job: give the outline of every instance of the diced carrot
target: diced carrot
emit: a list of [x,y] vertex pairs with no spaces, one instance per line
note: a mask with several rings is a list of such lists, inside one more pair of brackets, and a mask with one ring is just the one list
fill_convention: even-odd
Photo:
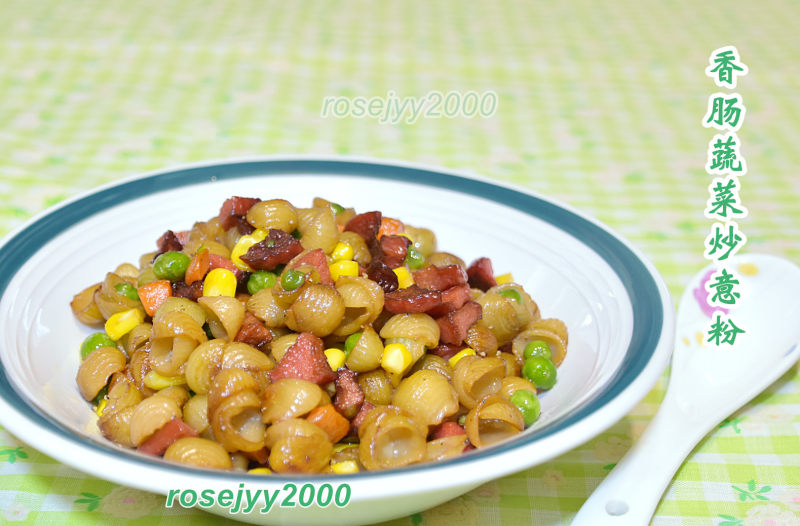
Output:
[[381,219],[380,226],[376,237],[380,240],[385,235],[396,235],[404,233],[405,229],[403,222],[397,219],[384,216]]
[[206,274],[210,269],[210,254],[208,249],[203,249],[193,257],[188,266],[185,274],[184,281],[189,285],[197,281],[203,280]]
[[265,447],[255,451],[249,452],[242,452],[243,455],[249,459],[261,465],[266,465],[268,458],[268,452]]
[[307,416],[308,421],[315,424],[327,433],[332,443],[336,443],[346,436],[350,427],[350,422],[336,410],[332,404],[328,404],[323,406],[319,406],[313,409]]
[[344,225],[340,224],[337,224],[337,229],[340,233],[344,231]]
[[162,456],[169,446],[178,439],[186,437],[198,437],[197,432],[180,418],[175,417],[156,432],[138,447],[138,451],[147,454]]
[[172,296],[172,288],[170,280],[157,280],[139,287],[137,290],[140,300],[146,312],[149,316],[153,316],[158,308],[168,297]]

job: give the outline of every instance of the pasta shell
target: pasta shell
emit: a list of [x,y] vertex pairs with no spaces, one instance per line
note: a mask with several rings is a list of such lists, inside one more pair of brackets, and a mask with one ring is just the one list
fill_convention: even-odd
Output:
[[432,348],[438,345],[440,334],[439,324],[429,315],[422,313],[411,313],[409,314],[397,314],[391,317],[383,326],[380,332],[380,336],[385,339],[392,338],[407,338],[416,340],[426,347]]
[[184,422],[191,426],[200,435],[209,428],[208,409],[208,397],[204,394],[197,394],[192,397],[184,404],[182,413]]
[[521,412],[514,404],[498,395],[489,395],[480,400],[478,404],[468,413],[465,422],[465,429],[471,444],[478,448],[489,446],[518,434],[524,429],[524,419]]
[[84,359],[79,368],[76,379],[80,391],[83,397],[88,401],[94,399],[101,389],[106,386],[111,375],[124,369],[126,365],[126,359],[123,353],[114,347],[101,347],[95,350]]
[[249,209],[246,215],[246,219],[253,227],[264,230],[275,229],[283,230],[286,232],[292,232],[298,227],[298,219],[295,207],[287,201],[282,199],[274,199],[270,200],[258,202]]
[[356,372],[367,372],[375,369],[380,363],[384,347],[383,343],[378,335],[370,326],[365,326],[361,336],[356,344],[351,351],[345,362],[348,368]]
[[222,357],[226,344],[225,340],[219,339],[213,339],[201,344],[193,350],[187,361],[184,373],[189,388],[196,393],[200,394],[204,394],[208,392],[212,377],[219,371]]
[[327,254],[332,252],[338,242],[339,233],[333,213],[330,207],[325,208],[316,208],[296,209],[298,222],[297,229],[302,235],[300,240],[304,249],[315,249],[320,248]]
[[441,423],[443,419],[456,413],[459,408],[459,400],[453,388],[444,376],[433,370],[428,369],[419,371],[404,379],[398,386],[392,398],[392,404],[409,414],[419,423],[429,426],[437,425]]
[[286,312],[286,324],[289,328],[298,332],[309,332],[319,337],[323,337],[332,333],[342,320],[345,312],[345,304],[338,292],[331,286],[316,284],[309,284],[304,286],[301,293]]
[[398,408],[390,406],[372,410],[359,427],[359,458],[362,464],[368,469],[386,469],[398,467],[422,461],[426,451],[426,433],[404,413]]
[[74,296],[70,305],[73,313],[80,322],[89,325],[95,325],[102,324],[105,319],[94,301],[94,296],[100,287],[100,283],[88,287]]
[[424,461],[439,461],[458,456],[462,454],[467,444],[467,434],[456,435],[443,437],[427,442]]
[[271,288],[267,288],[259,291],[248,299],[245,307],[259,319],[264,322],[266,326],[271,328],[280,327],[285,324],[285,308],[278,304],[273,296],[273,292]]
[[323,390],[316,384],[305,380],[288,378],[279,380],[267,386],[264,393],[262,405],[262,420],[266,423],[272,423],[291,418],[300,417],[306,414],[319,405],[323,398]]
[[261,401],[253,390],[244,390],[224,398],[209,415],[215,439],[228,451],[256,451],[264,447],[265,426],[261,420]]
[[232,469],[232,463],[230,457],[223,447],[214,441],[196,437],[186,437],[179,439],[169,446],[164,455],[164,459],[169,461],[206,468],[227,469]]
[[453,385],[461,403],[468,409],[475,407],[479,400],[489,395],[497,393],[501,386],[501,382],[505,375],[506,369],[505,361],[499,358],[493,357],[482,358],[477,356],[465,356],[458,361],[454,370]]
[[223,296],[205,296],[198,299],[198,303],[205,309],[209,327],[215,338],[226,338],[230,341],[233,341],[241,326],[244,319],[245,307],[239,300],[233,297]]
[[157,431],[174,418],[181,416],[181,411],[177,404],[172,398],[164,396],[152,396],[145,399],[134,407],[130,422],[130,440],[133,445],[138,447],[140,445]]

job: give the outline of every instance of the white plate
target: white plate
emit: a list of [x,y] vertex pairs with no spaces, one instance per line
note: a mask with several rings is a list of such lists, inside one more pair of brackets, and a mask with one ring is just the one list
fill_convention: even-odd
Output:
[[[0,422],[10,431],[39,450],[75,468],[118,483],[167,495],[171,489],[220,489],[281,490],[281,499],[289,493],[286,484],[349,484],[351,495],[348,506],[273,508],[268,513],[236,514],[232,518],[262,524],[293,524],[370,523],[407,515],[449,500],[485,482],[542,463],[594,437],[621,418],[652,388],[667,364],[673,345],[674,319],[671,301],[659,273],[627,242],[600,223],[550,199],[470,175],[413,165],[344,158],[266,158],[195,165],[147,174],[109,185],[67,201],[36,217],[5,238],[0,253]],[[81,340],[92,331],[75,320],[68,306],[72,296],[124,261],[138,262],[138,255],[155,249],[155,241],[166,229],[181,230],[217,214],[223,200],[232,195],[284,198],[300,206],[309,206],[316,195],[362,210],[378,210],[411,224],[434,229],[441,250],[452,251],[467,261],[484,255],[492,259],[496,273],[510,272],[531,294],[546,317],[561,318],[569,327],[569,348],[555,387],[543,395],[541,420],[516,439],[445,462],[348,476],[260,477],[177,466],[115,446],[99,436],[91,409],[79,394],[75,382]],[[208,510],[230,516],[225,508]]]

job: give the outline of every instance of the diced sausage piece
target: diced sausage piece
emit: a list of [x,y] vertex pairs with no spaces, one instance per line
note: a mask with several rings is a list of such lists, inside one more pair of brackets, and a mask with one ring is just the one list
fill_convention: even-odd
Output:
[[442,291],[455,286],[467,283],[467,275],[464,269],[459,265],[454,264],[441,267],[431,266],[413,273],[414,282],[423,288]]
[[239,280],[244,276],[244,272],[240,269],[229,259],[224,257],[217,254],[209,254],[209,270],[217,268],[223,268],[229,270],[235,274],[237,280]]
[[402,266],[406,257],[408,248],[410,244],[410,240],[406,236],[390,235],[383,235],[379,241],[382,254],[382,260],[387,266],[393,269]]
[[344,228],[345,231],[351,231],[360,235],[368,243],[376,238],[381,223],[382,215],[380,211],[372,211],[356,215],[348,221]]
[[251,198],[236,196],[225,200],[220,210],[219,217],[220,224],[226,231],[237,224],[237,219],[245,216],[251,207],[256,203],[260,202],[260,198]]
[[352,420],[351,423],[351,428],[353,433],[357,434],[358,428],[361,424],[369,412],[376,407],[376,406],[367,400],[365,400],[361,406],[360,410]]
[[201,297],[203,292],[203,280],[196,281],[189,285],[182,281],[177,281],[172,283],[172,294],[173,296],[186,298],[196,302]]
[[198,433],[190,426],[184,422],[181,418],[175,417],[158,430],[149,438],[136,449],[140,452],[156,456],[162,456],[171,444],[181,438],[188,437],[197,437]]
[[255,231],[255,227],[254,227],[243,217],[236,217],[236,226],[238,231],[240,235],[247,235],[251,234]]
[[461,344],[466,336],[468,330],[470,326],[482,317],[482,310],[481,305],[473,301],[466,303],[460,308],[436,319],[440,329],[440,341],[444,343],[457,344]]
[[262,241],[251,246],[247,252],[241,256],[241,260],[248,264],[252,268],[258,270],[273,270],[277,265],[289,263],[295,257],[300,254],[303,250],[301,243],[290,234],[278,229],[270,229],[267,237]]
[[294,258],[294,260],[290,261],[288,267],[291,269],[295,269],[303,265],[309,265],[315,268],[319,275],[321,284],[328,285],[333,285],[333,281],[325,254],[322,249],[313,249]]
[[264,324],[249,311],[245,311],[245,316],[240,329],[235,337],[235,342],[242,342],[257,348],[265,352],[267,344],[272,340],[272,333]]
[[434,317],[439,317],[444,315],[463,306],[466,302],[472,300],[472,293],[469,285],[458,285],[441,292],[442,303],[426,312]]
[[464,427],[460,425],[456,422],[451,421],[447,421],[438,426],[433,432],[431,439],[432,440],[445,437],[466,434]]
[[497,285],[494,275],[491,260],[486,257],[481,257],[471,263],[467,270],[468,282],[471,287],[486,291],[490,288]]
[[438,291],[432,291],[427,289],[423,289],[415,284],[403,289],[399,289],[384,295],[384,308],[388,311],[395,314],[404,313],[418,313],[428,311],[442,304],[442,293]]
[[294,345],[289,348],[273,370],[269,372],[270,378],[273,382],[283,378],[295,378],[309,381],[321,385],[334,381],[337,377],[336,373],[331,370],[324,352],[324,345],[321,339],[310,333],[304,333],[299,335]]
[[433,348],[428,351],[430,353],[440,357],[446,360],[448,360],[460,351],[466,347],[462,344],[441,344]]
[[375,282],[383,289],[384,293],[389,293],[398,289],[399,285],[397,275],[386,265],[382,261],[372,260],[369,265],[366,272],[369,279]]
[[364,394],[356,379],[358,375],[348,368],[344,367],[339,369],[337,378],[335,381],[336,392],[334,402],[334,406],[338,412],[348,419],[353,419],[358,413],[364,401]]
[[158,250],[153,259],[164,253],[171,251],[180,251],[183,249],[183,245],[176,234],[171,230],[167,230],[157,241]]
[[188,241],[190,232],[187,230],[183,230],[174,233],[178,240],[181,244],[183,246],[185,246]]

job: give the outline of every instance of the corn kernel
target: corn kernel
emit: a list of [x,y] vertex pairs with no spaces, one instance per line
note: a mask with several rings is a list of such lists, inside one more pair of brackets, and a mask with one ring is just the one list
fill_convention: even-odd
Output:
[[323,351],[328,361],[330,368],[334,371],[336,371],[343,366],[346,358],[344,351],[336,348],[330,348]]
[[351,260],[343,260],[332,263],[329,267],[331,278],[335,281],[341,276],[347,276],[358,277],[358,263]]
[[393,269],[393,271],[396,275],[398,280],[398,287],[401,289],[407,288],[414,284],[414,280],[409,271],[406,267],[403,266]]
[[241,260],[241,256],[247,253],[247,252],[253,245],[266,239],[268,232],[262,229],[258,229],[250,234],[241,236],[231,251],[230,258],[233,263],[239,268],[243,270],[249,271],[253,270],[248,264]]
[[403,373],[399,373],[390,372],[388,375],[390,382],[390,383],[393,388],[397,388],[403,379]]
[[339,242],[335,247],[331,253],[331,258],[333,261],[352,260],[354,255],[354,251],[352,247],[348,244],[343,242]]
[[95,412],[99,418],[102,416],[104,412],[108,402],[108,398],[103,397],[98,404],[95,409]]
[[144,377],[144,384],[151,389],[156,390],[161,390],[171,386],[186,385],[186,380],[184,376],[179,376],[171,377],[162,375],[154,370],[150,370]]
[[332,452],[333,453],[337,453],[349,448],[358,447],[358,444],[350,444],[340,443],[335,445],[334,446]]
[[248,470],[248,473],[253,474],[271,474],[272,472],[273,471],[268,468],[264,467],[258,467],[260,468],[255,468]]
[[471,348],[467,347],[468,348],[463,349],[457,353],[449,359],[449,363],[451,367],[455,367],[458,361],[459,361],[466,356],[471,356],[476,354],[475,350]]
[[331,469],[333,473],[340,474],[350,474],[359,472],[360,470],[357,463],[353,460],[347,460],[345,461],[339,462],[331,464]]
[[204,280],[203,292],[203,296],[225,296],[234,297],[236,292],[237,282],[235,275],[232,271],[224,268],[214,268],[206,276]]
[[515,282],[512,274],[510,273],[504,273],[506,274],[499,275],[495,277],[495,281],[496,281],[498,285]]
[[385,346],[381,359],[381,365],[383,369],[390,373],[403,374],[412,362],[412,357],[405,345],[398,343],[393,343]]
[[144,321],[144,313],[139,309],[134,308],[116,313],[109,317],[105,324],[105,332],[112,340],[116,341],[140,324]]

